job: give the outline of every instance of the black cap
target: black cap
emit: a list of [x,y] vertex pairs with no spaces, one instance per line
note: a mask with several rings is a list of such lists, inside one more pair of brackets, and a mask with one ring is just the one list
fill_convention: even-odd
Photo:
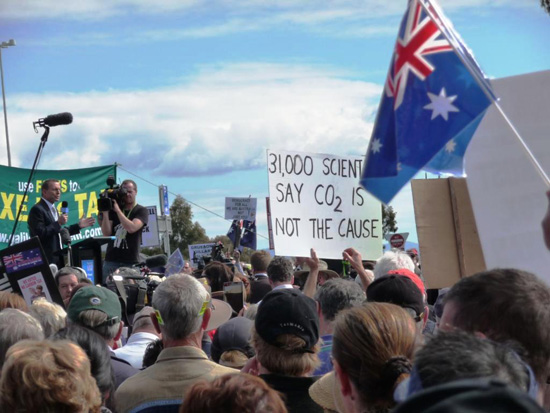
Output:
[[315,301],[296,289],[282,289],[275,290],[267,294],[260,303],[255,321],[255,328],[260,337],[269,344],[279,346],[276,340],[279,335],[286,334],[293,334],[303,339],[306,343],[303,352],[312,352],[312,348],[316,345],[319,339],[319,320]]
[[369,285],[367,289],[367,302],[379,302],[392,303],[401,307],[413,309],[418,317],[424,312],[424,302],[422,293],[413,281],[408,277],[400,275],[386,275],[376,280]]
[[212,360],[217,363],[219,363],[220,357],[225,351],[238,350],[244,353],[249,358],[254,357],[254,350],[250,344],[251,332],[253,321],[244,317],[236,317],[224,323],[217,329],[212,342],[211,352]]

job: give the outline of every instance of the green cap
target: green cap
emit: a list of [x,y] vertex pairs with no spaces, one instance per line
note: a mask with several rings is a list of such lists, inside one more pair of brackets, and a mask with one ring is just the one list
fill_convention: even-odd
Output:
[[70,301],[67,311],[68,318],[74,322],[79,322],[79,316],[83,311],[90,310],[97,310],[107,314],[108,318],[106,322],[110,325],[113,325],[121,320],[121,306],[118,296],[113,292],[106,288],[94,286],[80,288]]

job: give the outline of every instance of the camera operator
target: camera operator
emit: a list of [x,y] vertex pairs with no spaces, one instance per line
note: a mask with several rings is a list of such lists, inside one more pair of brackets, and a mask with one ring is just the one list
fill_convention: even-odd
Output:
[[124,180],[121,185],[121,197],[112,203],[112,209],[107,212],[100,212],[99,217],[101,228],[104,236],[110,236],[114,235],[116,239],[108,244],[103,270],[103,281],[118,268],[124,266],[130,266],[140,262],[139,254],[142,232],[142,228],[148,223],[148,209],[136,203],[137,187],[135,182],[131,180]]

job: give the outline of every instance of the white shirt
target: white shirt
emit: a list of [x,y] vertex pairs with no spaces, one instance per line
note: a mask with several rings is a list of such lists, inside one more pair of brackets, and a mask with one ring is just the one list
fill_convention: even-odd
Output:
[[154,334],[145,332],[140,332],[132,334],[125,345],[118,349],[114,350],[116,357],[124,360],[131,364],[134,368],[141,369],[143,366],[143,357],[148,344],[160,338]]
[[285,289],[294,289],[294,287],[290,284],[283,284],[278,286],[277,286],[272,289],[272,291],[276,290]]

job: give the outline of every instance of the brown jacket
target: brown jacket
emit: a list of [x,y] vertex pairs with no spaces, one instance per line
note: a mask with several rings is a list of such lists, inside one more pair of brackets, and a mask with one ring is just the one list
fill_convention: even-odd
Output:
[[180,404],[187,389],[200,379],[212,380],[221,375],[239,372],[236,370],[222,366],[210,361],[202,350],[191,346],[165,348],[160,354],[156,363],[123,382],[116,392],[116,408],[119,413],[130,412],[137,408],[159,404],[169,401]]

